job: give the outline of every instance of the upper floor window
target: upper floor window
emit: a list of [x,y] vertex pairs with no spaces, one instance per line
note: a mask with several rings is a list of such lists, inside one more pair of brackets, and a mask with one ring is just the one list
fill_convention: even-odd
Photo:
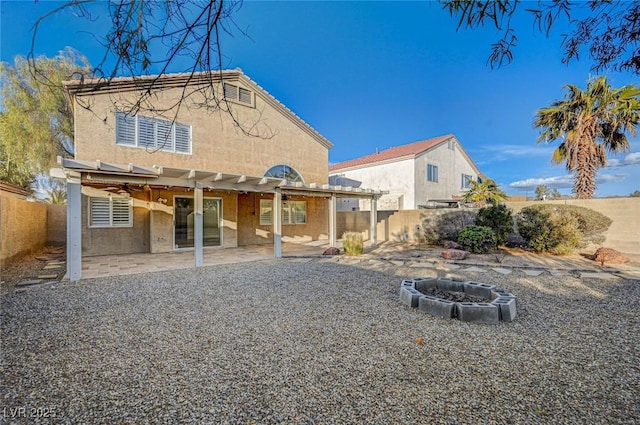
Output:
[[473,176],[472,175],[462,174],[461,179],[461,188],[464,189],[468,189],[471,187],[471,183],[469,183],[473,180]]
[[192,147],[191,126],[182,123],[174,122],[168,120],[140,115],[130,116],[123,112],[116,112],[116,144],[155,150],[188,154],[192,153]]
[[276,165],[267,171],[264,176],[269,177],[284,179],[291,182],[300,182],[304,183],[302,176],[293,168],[287,165]]
[[253,105],[253,94],[250,90],[231,84],[227,83],[223,83],[224,97],[226,99],[235,101],[249,105]]
[[448,149],[453,150],[455,150],[455,141],[451,139],[449,140],[448,141]]
[[428,164],[427,167],[427,181],[436,182],[438,182],[438,166],[432,164]]

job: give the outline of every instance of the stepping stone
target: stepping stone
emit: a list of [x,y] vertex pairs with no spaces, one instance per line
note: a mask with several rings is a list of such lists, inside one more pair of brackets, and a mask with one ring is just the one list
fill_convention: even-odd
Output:
[[46,280],[47,279],[55,279],[57,278],[57,274],[44,274],[42,275],[38,275],[37,278],[40,279]]
[[537,276],[541,275],[544,271],[545,270],[537,270],[523,269],[522,271],[528,276]]
[[498,273],[505,275],[511,274],[512,272],[512,270],[511,269],[501,268],[495,267],[497,268],[492,268],[492,270]]
[[463,271],[475,272],[479,273],[483,273],[487,271],[486,269],[475,266],[473,266],[468,268],[467,268]]
[[23,287],[35,285],[39,284],[43,281],[40,279],[30,279],[32,280],[28,280],[20,282],[15,285],[18,287]]
[[596,272],[584,272],[580,273],[580,278],[586,278],[607,279],[615,279],[619,278],[619,277],[613,274],[608,273]]
[[566,270],[551,270],[550,273],[553,276],[566,276],[570,275],[570,272]]
[[412,262],[412,263],[408,265],[408,267],[413,268],[433,268],[433,264],[429,264],[421,262]]
[[47,265],[42,269],[44,270],[48,270],[57,269],[61,268],[61,265]]
[[402,266],[404,265],[404,261],[396,260],[391,260],[390,263],[396,266]]
[[51,261],[53,262],[48,262],[47,266],[48,265],[54,265],[61,266],[65,264],[65,262],[61,261]]
[[448,271],[451,270],[456,270],[461,268],[461,266],[454,264],[447,264],[444,268],[444,270]]

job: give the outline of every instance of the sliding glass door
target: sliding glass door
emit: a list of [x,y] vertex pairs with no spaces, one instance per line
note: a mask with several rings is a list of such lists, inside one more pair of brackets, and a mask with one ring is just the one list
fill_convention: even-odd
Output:
[[[175,248],[178,249],[194,247],[195,237],[195,209],[194,198],[190,197],[176,197],[174,201],[174,215],[175,223],[174,232]],[[214,198],[203,198],[203,246],[221,246],[222,242],[222,200]]]

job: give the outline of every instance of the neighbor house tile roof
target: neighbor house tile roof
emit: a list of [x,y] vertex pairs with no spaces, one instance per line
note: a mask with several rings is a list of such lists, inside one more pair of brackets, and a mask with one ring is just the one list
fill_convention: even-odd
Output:
[[454,137],[452,133],[447,135],[390,148],[383,151],[358,158],[335,164],[329,166],[329,172],[354,167],[385,161],[388,161],[409,156],[415,156],[428,150]]

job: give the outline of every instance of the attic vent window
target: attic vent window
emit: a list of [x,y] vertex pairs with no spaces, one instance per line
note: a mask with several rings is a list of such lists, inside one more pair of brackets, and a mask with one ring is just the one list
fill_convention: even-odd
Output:
[[224,95],[225,99],[239,102],[245,104],[249,105],[253,105],[253,94],[250,90],[228,83],[223,84]]

